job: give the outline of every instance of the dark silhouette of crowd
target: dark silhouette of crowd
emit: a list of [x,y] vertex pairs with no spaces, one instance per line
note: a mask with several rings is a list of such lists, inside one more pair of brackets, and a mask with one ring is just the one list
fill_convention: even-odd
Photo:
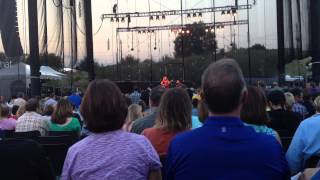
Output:
[[51,94],[41,97],[27,98],[20,94],[8,100],[0,96],[0,170],[0,179],[48,179],[75,180],[99,179],[158,180],[162,179],[173,180],[250,179],[254,180],[259,179],[320,179],[320,172],[318,166],[320,155],[320,88],[313,83],[306,83],[305,87],[293,86],[279,86],[276,82],[269,86],[259,81],[256,85],[247,85],[241,70],[236,61],[231,59],[223,59],[209,65],[203,73],[200,88],[188,87],[182,84],[178,87],[170,88],[159,85],[142,89],[134,85],[132,93],[124,94],[114,82],[106,79],[91,81],[84,93],[74,92],[63,97]]

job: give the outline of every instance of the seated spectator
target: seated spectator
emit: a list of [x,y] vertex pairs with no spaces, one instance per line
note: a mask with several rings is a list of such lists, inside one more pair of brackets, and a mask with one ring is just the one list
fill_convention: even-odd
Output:
[[26,105],[22,105],[24,106],[20,106],[17,111],[16,114],[17,119],[23,115],[26,111]]
[[155,121],[159,103],[160,103],[160,100],[163,94],[166,90],[166,89],[161,86],[154,87],[151,91],[149,99],[150,114],[148,116],[138,119],[133,123],[132,127],[131,132],[138,134],[141,134],[144,129],[153,127],[155,125]]
[[262,133],[268,135],[270,135],[274,137],[281,143],[280,137],[276,131],[272,129],[267,127],[267,123],[268,124],[270,120],[267,113],[266,109],[267,105],[267,101],[265,96],[261,89],[251,86],[252,87],[248,87],[248,94],[246,102],[243,105],[241,112],[241,118],[246,124],[247,125],[251,127],[258,133]]
[[8,140],[0,140],[0,157],[1,161],[0,166],[1,171],[0,175],[0,179],[15,179],[38,180],[55,180],[54,172],[41,146],[37,143],[35,141],[23,139],[12,139]]
[[246,100],[247,92],[245,82],[239,66],[234,60],[224,59],[210,65],[205,71],[202,77],[202,87],[203,91],[202,96],[209,110],[209,116],[201,128],[177,135],[171,142],[168,152],[165,171],[166,173],[165,178],[169,180],[173,179],[177,180],[194,179],[244,179],[248,180],[265,179],[284,179],[289,177],[289,169],[280,145],[274,137],[260,133],[256,133],[252,128],[244,125],[240,118],[241,107]]
[[129,96],[131,100],[132,104],[138,104],[141,99],[139,98],[141,98],[141,94],[139,92],[137,87],[135,86],[133,90],[133,91]]
[[11,118],[12,118],[17,120],[18,119],[17,114],[17,112],[19,108],[19,106],[15,105],[13,105],[11,109]]
[[295,102],[294,95],[290,92],[286,92],[284,93],[285,97],[285,109],[287,109],[287,110],[292,112],[292,108]]
[[179,133],[190,130],[192,126],[191,121],[191,115],[192,105],[189,97],[185,89],[179,88],[175,88],[167,91],[163,96],[160,103],[158,114],[156,118],[156,122],[154,127],[145,129],[142,134],[148,138],[160,156],[166,155],[170,141]]
[[44,117],[37,113],[37,111],[39,107],[39,101],[36,99],[33,98],[28,100],[26,105],[25,108],[26,112],[21,116],[18,118],[15,131],[17,132],[21,132],[38,131],[40,132],[42,136],[46,136],[49,129],[49,125],[48,121],[46,121]]
[[130,132],[132,128],[132,125],[134,122],[136,120],[143,117],[142,111],[142,107],[140,105],[136,104],[133,104],[128,107],[128,112],[127,116],[126,121],[123,127],[123,130],[126,131]]
[[68,95],[67,99],[72,105],[76,107],[76,109],[80,109],[79,108],[81,104],[82,99],[80,95],[78,93],[74,92],[69,96]]
[[[60,180],[75,179],[79,180],[96,179],[128,179],[133,180],[148,179],[161,180],[161,164],[158,155],[148,140],[143,136],[123,131],[121,129],[125,121],[127,113],[127,105],[124,98],[119,89],[114,83],[108,80],[94,80],[89,85],[85,93],[83,101],[80,110],[85,122],[87,129],[94,133],[70,147],[64,164],[63,171]],[[105,95],[107,91],[108,96]]]
[[306,162],[310,157],[314,155],[318,155],[320,151],[320,143],[319,139],[320,127],[320,97],[315,98],[315,105],[317,113],[309,118],[302,121],[295,133],[286,155],[291,171],[293,175],[303,170]]
[[57,102],[56,97],[54,93],[51,93],[48,97],[48,98],[44,103],[44,110],[47,106],[51,105],[49,106],[56,106]]
[[52,115],[50,127],[50,131],[74,131],[80,133],[81,127],[78,119],[73,117],[73,108],[69,101],[65,99],[60,99],[62,100],[59,100],[54,111]]
[[0,104],[0,129],[5,130],[14,130],[16,126],[16,120],[12,118],[8,117],[10,116],[10,111],[8,106],[4,104]]
[[[269,93],[268,98],[269,106],[271,109],[271,111],[269,111],[269,115],[270,119],[269,127],[279,132],[280,136],[291,137],[292,137],[295,131],[299,125],[302,119],[302,116],[298,113],[293,112],[288,110],[286,110],[286,100],[285,96],[283,92],[278,90],[274,90]],[[282,135],[281,132],[286,132]]]
[[299,88],[295,88],[291,90],[291,92],[294,96],[295,100],[295,102],[292,107],[292,111],[295,112],[299,113],[301,115],[304,120],[308,114],[307,108],[302,104],[303,102],[303,96],[302,92]]
[[311,94],[307,91],[305,91],[307,90],[303,91],[303,100],[302,104],[306,107],[307,111],[307,114],[305,118],[308,118],[315,114],[315,109]]

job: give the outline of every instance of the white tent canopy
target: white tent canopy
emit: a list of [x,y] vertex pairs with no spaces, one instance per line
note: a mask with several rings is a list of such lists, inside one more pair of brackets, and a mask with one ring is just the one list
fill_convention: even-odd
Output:
[[[26,76],[26,79],[30,79],[31,74],[30,65],[24,64],[25,63],[20,63],[8,67],[6,68],[0,69],[0,79],[5,78],[3,79],[7,79],[11,77],[19,75],[22,77]],[[41,66],[40,69],[41,76],[40,77],[41,79],[45,79],[60,80],[65,76],[64,74],[59,72],[55,70],[50,67],[46,66]]]

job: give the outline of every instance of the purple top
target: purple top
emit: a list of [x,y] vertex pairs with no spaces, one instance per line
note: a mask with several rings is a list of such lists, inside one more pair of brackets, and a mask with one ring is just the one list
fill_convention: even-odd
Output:
[[62,174],[60,180],[75,179],[79,180],[112,179],[125,179],[136,180],[147,179],[150,170],[158,170],[162,167],[158,156],[151,144],[144,136],[133,134],[120,130],[116,131],[98,134],[93,134],[82,140],[71,147],[68,152],[64,165]]
[[0,122],[0,129],[5,130],[15,130],[16,124],[16,120],[12,118],[3,118],[5,119],[1,119]]

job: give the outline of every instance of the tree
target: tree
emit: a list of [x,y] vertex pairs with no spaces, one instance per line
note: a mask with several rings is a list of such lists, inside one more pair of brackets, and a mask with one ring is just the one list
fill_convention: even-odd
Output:
[[[186,57],[190,56],[194,54],[196,55],[200,55],[207,54],[211,52],[212,53],[217,46],[216,44],[217,44],[214,38],[215,34],[210,31],[206,32],[206,28],[204,24],[201,22],[197,23],[195,23],[191,25],[187,25],[186,29],[191,33],[180,33],[176,38],[174,41],[175,47],[174,46],[175,51],[175,55],[176,57],[180,57],[183,55]],[[182,46],[182,41],[183,43],[183,49]]]

